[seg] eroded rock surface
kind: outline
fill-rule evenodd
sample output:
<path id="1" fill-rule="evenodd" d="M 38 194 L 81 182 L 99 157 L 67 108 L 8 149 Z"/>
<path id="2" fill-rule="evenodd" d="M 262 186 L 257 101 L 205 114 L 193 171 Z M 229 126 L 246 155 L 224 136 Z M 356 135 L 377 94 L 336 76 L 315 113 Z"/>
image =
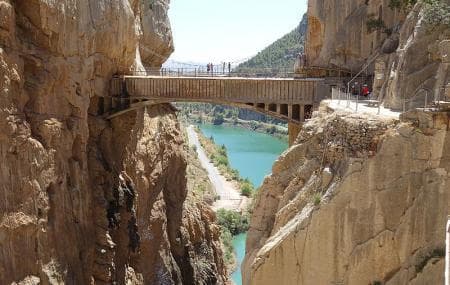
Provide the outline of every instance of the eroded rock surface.
<path id="1" fill-rule="evenodd" d="M 273 166 L 273 174 L 266 178 L 257 198 L 247 242 L 247 252 L 243 268 L 245 284 L 378 284 L 443 284 L 446 218 L 450 210 L 450 156 L 449 118 L 447 113 L 433 114 L 418 112 L 404 115 L 401 122 L 381 120 L 377 117 L 371 117 L 346 113 L 329 113 L 324 108 L 316 117 L 305 125 L 296 142 Z"/>
<path id="2" fill-rule="evenodd" d="M 182 137 L 171 106 L 150 107 L 107 121 L 97 116 L 100 98 L 107 95 L 109 80 L 113 74 L 142 66 L 159 67 L 173 50 L 170 26 L 167 18 L 168 0 L 145 1 L 141 0 L 61 0 L 55 1 L 33 0 L 0 0 L 0 280 L 1 284 L 128 284 L 222 284 L 227 277 L 222 263 L 218 229 L 213 223 L 214 216 L 205 205 L 185 202 L 188 195 L 185 176 L 186 164 Z"/>
<path id="3" fill-rule="evenodd" d="M 362 74 L 374 75 L 373 82 L 373 97 L 384 101 L 385 106 L 399 110 L 420 107 L 424 107 L 426 102 L 450 100 L 449 72 L 450 30 L 447 26 L 429 26 L 425 20 L 424 5 L 419 3 L 405 10 L 389 7 L 391 0 L 309 0 L 308 15 L 308 29 L 306 45 L 308 64 L 314 66 L 346 68 L 356 74 L 370 61 L 368 67 Z M 449 0 L 442 1 L 450 5 Z M 355 81 L 365 80 L 360 78 Z"/>

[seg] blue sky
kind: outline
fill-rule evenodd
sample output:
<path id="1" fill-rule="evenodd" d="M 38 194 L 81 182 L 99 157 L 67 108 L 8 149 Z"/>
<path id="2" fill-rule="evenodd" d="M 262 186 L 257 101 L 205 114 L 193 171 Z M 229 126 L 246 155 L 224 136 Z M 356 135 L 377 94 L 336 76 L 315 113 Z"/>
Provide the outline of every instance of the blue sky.
<path id="1" fill-rule="evenodd" d="M 232 61 L 244 59 L 254 55 L 268 45 L 293 29 L 298 25 L 307 8 L 307 0 L 180 0 L 171 0 L 169 12 L 175 46 L 175 51 L 169 59 L 184 62 L 190 61 L 197 62 L 211 62 L 218 63 L 224 61 Z"/>

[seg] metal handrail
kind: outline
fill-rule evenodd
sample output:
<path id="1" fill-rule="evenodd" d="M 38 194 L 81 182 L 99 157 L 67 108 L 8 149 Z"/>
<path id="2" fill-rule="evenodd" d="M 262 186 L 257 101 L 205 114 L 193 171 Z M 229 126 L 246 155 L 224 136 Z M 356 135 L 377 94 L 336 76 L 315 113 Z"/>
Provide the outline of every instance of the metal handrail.
<path id="1" fill-rule="evenodd" d="M 235 71 L 236 70 L 228 70 L 213 68 L 208 71 L 206 67 L 199 67 L 197 68 L 156 68 L 136 69 L 132 69 L 127 75 L 143 76 L 154 75 L 160 76 L 185 77 L 280 77 L 284 78 L 289 77 L 294 77 L 295 73 L 287 68 L 269 68 L 247 69 Z"/>
<path id="2" fill-rule="evenodd" d="M 347 83 L 347 94 L 350 94 L 350 84 L 357 78 L 365 71 L 366 71 L 371 64 L 377 59 L 380 54 L 379 50 L 378 49 L 366 63 L 360 71 Z M 358 98 L 357 96 L 356 111 L 358 110 Z"/>
<path id="3" fill-rule="evenodd" d="M 208 72 L 207 66 L 190 67 L 184 68 L 166 68 L 164 67 L 160 68 L 128 69 L 130 72 L 121 73 L 120 75 L 148 76 L 151 75 L 159 76 L 186 77 L 260 77 L 265 78 L 269 77 L 284 78 L 291 78 L 298 74 L 294 70 L 286 67 L 284 68 L 272 68 L 268 67 L 264 68 L 248 68 L 228 69 L 228 67 L 224 68 L 216 65 L 212 67 Z M 336 68 L 330 68 L 315 66 L 306 67 L 309 70 L 319 70 L 332 71 L 346 73 L 351 72 L 347 70 Z"/>

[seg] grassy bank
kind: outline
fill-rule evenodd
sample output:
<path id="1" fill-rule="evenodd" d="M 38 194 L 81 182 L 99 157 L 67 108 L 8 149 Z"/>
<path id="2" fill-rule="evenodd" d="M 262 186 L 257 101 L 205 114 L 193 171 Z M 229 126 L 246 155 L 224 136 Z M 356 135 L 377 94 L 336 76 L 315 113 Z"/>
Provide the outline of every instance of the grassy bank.
<path id="1" fill-rule="evenodd" d="M 224 250 L 224 259 L 226 264 L 231 266 L 230 272 L 234 270 L 237 265 L 236 258 L 232 242 L 234 236 L 244 233 L 248 230 L 249 224 L 249 213 L 240 213 L 233 211 L 222 209 L 217 210 L 217 221 L 221 228 L 221 238 Z"/>
<path id="2" fill-rule="evenodd" d="M 253 184 L 246 178 L 241 177 L 238 170 L 232 168 L 229 161 L 227 151 L 224 145 L 220 146 L 216 144 L 213 137 L 208 138 L 204 136 L 202 132 L 197 128 L 196 129 L 200 143 L 205 151 L 210 160 L 224 177 L 229 181 L 232 181 L 240 191 L 242 195 L 251 198 L 255 192 L 255 188 Z"/>
<path id="3" fill-rule="evenodd" d="M 242 212 L 220 209 L 216 212 L 217 216 L 217 222 L 221 229 L 221 238 L 224 254 L 224 260 L 228 267 L 231 273 L 237 267 L 236 258 L 233 246 L 233 237 L 247 231 L 249 226 L 249 218 L 251 210 L 249 205 L 248 210 Z M 242 195 L 251 198 L 255 191 L 254 185 L 246 178 L 241 177 L 238 170 L 232 168 L 229 161 L 227 151 L 225 146 L 217 145 L 212 137 L 208 139 L 197 127 L 196 129 L 200 143 L 211 161 L 223 176 L 228 180 L 233 182 Z"/>

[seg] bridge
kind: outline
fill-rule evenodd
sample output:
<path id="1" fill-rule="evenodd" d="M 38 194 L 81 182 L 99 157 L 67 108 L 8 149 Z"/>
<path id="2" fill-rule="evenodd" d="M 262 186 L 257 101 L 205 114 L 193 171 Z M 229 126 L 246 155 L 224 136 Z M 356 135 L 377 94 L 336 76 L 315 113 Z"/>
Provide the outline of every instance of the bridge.
<path id="1" fill-rule="evenodd" d="M 179 72 L 159 70 L 159 74 L 155 75 L 148 71 L 142 74 L 114 76 L 111 81 L 109 96 L 101 99 L 101 113 L 109 120 L 130 111 L 150 105 L 175 102 L 203 102 L 221 104 L 243 108 L 250 109 L 288 122 L 292 140 L 298 133 L 301 123 L 310 118 L 314 109 L 319 105 L 320 101 L 330 96 L 330 90 L 323 79 L 298 79 L 286 77 L 265 77 L 260 74 L 253 77 L 237 77 L 233 74 L 224 73 L 220 74 L 212 72 L 206 73 Z"/>

